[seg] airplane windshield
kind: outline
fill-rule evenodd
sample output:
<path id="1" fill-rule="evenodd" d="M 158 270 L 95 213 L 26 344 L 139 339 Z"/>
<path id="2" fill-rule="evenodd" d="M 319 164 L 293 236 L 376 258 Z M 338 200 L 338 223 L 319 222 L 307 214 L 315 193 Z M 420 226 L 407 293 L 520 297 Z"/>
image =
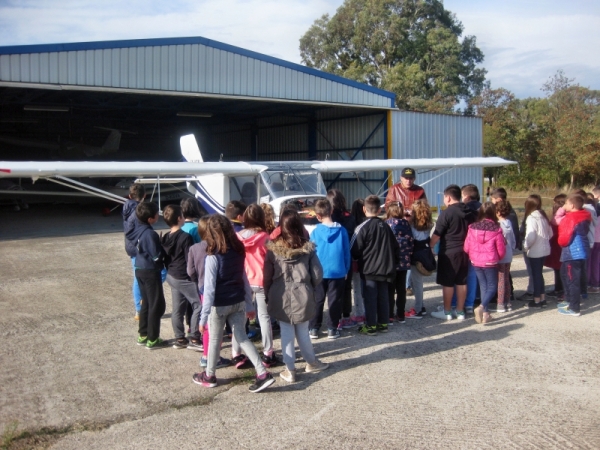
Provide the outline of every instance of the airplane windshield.
<path id="1" fill-rule="evenodd" d="M 262 180 L 274 199 L 286 196 L 301 195 L 326 195 L 326 190 L 322 179 L 318 171 L 311 169 L 296 169 L 289 166 L 278 169 L 269 169 L 261 174 Z"/>

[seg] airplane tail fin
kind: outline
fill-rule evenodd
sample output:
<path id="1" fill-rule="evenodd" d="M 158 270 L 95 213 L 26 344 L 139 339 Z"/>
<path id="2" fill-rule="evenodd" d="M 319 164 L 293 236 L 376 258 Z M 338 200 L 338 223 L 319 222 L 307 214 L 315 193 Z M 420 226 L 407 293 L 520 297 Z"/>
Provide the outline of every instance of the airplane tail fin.
<path id="1" fill-rule="evenodd" d="M 110 133 L 102 147 L 103 150 L 109 152 L 114 152 L 118 150 L 120 145 L 121 133 L 120 131 L 115 129 L 111 129 L 111 133 Z"/>
<path id="2" fill-rule="evenodd" d="M 196 141 L 195 136 L 192 134 L 181 136 L 180 141 L 181 152 L 184 158 L 189 162 L 204 162 L 199 148 Z"/>

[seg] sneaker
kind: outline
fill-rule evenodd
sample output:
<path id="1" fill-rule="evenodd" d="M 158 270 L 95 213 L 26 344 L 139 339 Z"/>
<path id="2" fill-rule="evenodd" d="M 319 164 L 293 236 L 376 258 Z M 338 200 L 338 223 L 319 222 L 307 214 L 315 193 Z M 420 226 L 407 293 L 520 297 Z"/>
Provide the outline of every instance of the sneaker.
<path id="1" fill-rule="evenodd" d="M 185 338 L 179 338 L 177 339 L 176 339 L 172 346 L 173 348 L 178 349 L 184 349 L 188 347 L 189 341 Z"/>
<path id="2" fill-rule="evenodd" d="M 478 306 L 478 307 L 474 309 L 474 316 L 477 323 L 481 324 L 483 320 L 483 308 L 482 306 Z"/>
<path id="3" fill-rule="evenodd" d="M 200 367 L 202 367 L 206 368 L 207 366 L 207 358 L 203 356 L 202 356 L 199 363 Z"/>
<path id="4" fill-rule="evenodd" d="M 551 291 L 544 292 L 547 297 L 557 297 L 559 294 L 559 292 L 554 289 Z"/>
<path id="5" fill-rule="evenodd" d="M 470 307 L 465 307 L 465 313 L 468 314 L 474 314 L 474 307 L 468 306 Z"/>
<path id="6" fill-rule="evenodd" d="M 340 337 L 341 335 L 339 329 L 329 329 L 327 338 L 330 339 L 336 339 Z"/>
<path id="7" fill-rule="evenodd" d="M 351 319 L 353 318 L 342 318 L 342 320 L 340 321 L 340 325 L 343 329 L 347 329 L 352 328 L 357 324 Z"/>
<path id="8" fill-rule="evenodd" d="M 232 360 L 226 358 L 220 357 L 215 368 L 216 369 L 224 368 L 229 366 L 232 364 Z"/>
<path id="9" fill-rule="evenodd" d="M 203 345 L 201 341 L 193 339 L 191 339 L 188 344 L 187 347 L 187 349 L 200 352 L 203 351 Z"/>
<path id="10" fill-rule="evenodd" d="M 533 294 L 525 292 L 520 298 L 519 296 L 519 300 L 524 301 L 533 300 Z"/>
<path id="11" fill-rule="evenodd" d="M 416 313 L 416 312 L 414 308 L 412 308 L 407 312 L 405 314 L 405 318 L 408 319 L 422 319 L 422 313 Z"/>
<path id="12" fill-rule="evenodd" d="M 274 352 L 269 356 L 263 354 L 261 357 L 262 362 L 265 367 L 268 368 L 277 366 L 282 365 L 282 362 L 276 356 L 275 352 Z"/>
<path id="13" fill-rule="evenodd" d="M 395 321 L 400 324 L 404 324 L 406 322 L 405 318 L 406 316 L 406 312 L 404 316 L 397 316 L 395 317 Z"/>
<path id="14" fill-rule="evenodd" d="M 466 315 L 464 311 L 457 311 L 455 314 L 457 320 L 461 321 L 466 319 Z"/>
<path id="15" fill-rule="evenodd" d="M 436 311 L 431 313 L 431 317 L 442 320 L 446 320 L 448 321 L 452 320 L 452 315 L 451 311 L 447 312 L 442 310 L 443 311 Z"/>
<path id="16" fill-rule="evenodd" d="M 541 308 L 542 306 L 542 301 L 536 303 L 534 300 L 530 300 L 527 306 L 529 308 Z"/>
<path id="17" fill-rule="evenodd" d="M 319 372 L 323 370 L 326 370 L 329 366 L 329 364 L 325 363 L 322 362 L 315 358 L 315 362 L 311 364 L 307 364 L 305 370 L 306 373 L 314 373 Z"/>
<path id="18" fill-rule="evenodd" d="M 582 293 L 581 295 L 581 299 L 586 299 L 588 298 L 588 294 L 586 293 Z"/>
<path id="19" fill-rule="evenodd" d="M 236 369 L 240 369 L 241 370 L 249 367 L 247 365 L 249 362 L 248 358 L 245 355 L 241 354 L 232 359 L 232 363 L 235 365 Z"/>
<path id="20" fill-rule="evenodd" d="M 540 306 L 543 308 L 547 307 L 547 302 L 545 299 L 540 301 Z"/>
<path id="21" fill-rule="evenodd" d="M 387 333 L 388 331 L 388 324 L 377 324 L 376 328 L 377 330 L 377 332 L 383 333 Z"/>
<path id="22" fill-rule="evenodd" d="M 557 308 L 561 309 L 568 308 L 570 303 L 565 301 L 564 301 L 557 304 Z"/>
<path id="23" fill-rule="evenodd" d="M 564 309 L 558 309 L 559 314 L 568 316 L 572 316 L 577 317 L 581 315 L 580 312 L 576 312 L 570 309 L 571 308 L 566 308 Z"/>
<path id="24" fill-rule="evenodd" d="M 394 323 L 394 317 L 390 317 L 388 323 L 388 325 L 393 325 Z"/>
<path id="25" fill-rule="evenodd" d="M 507 309 L 504 304 L 502 304 L 498 303 L 497 305 L 496 312 L 500 313 L 504 313 L 507 312 Z"/>
<path id="26" fill-rule="evenodd" d="M 259 339 L 260 337 L 260 331 L 258 330 L 250 330 L 247 335 L 248 339 L 253 342 Z"/>
<path id="27" fill-rule="evenodd" d="M 267 372 L 261 377 L 257 376 L 254 383 L 249 387 L 250 392 L 257 393 L 265 389 L 274 383 L 275 381 L 271 373 Z"/>
<path id="28" fill-rule="evenodd" d="M 136 311 L 135 315 L 134 316 L 134 320 L 139 321 L 140 317 L 139 315 L 139 311 Z"/>
<path id="29" fill-rule="evenodd" d="M 358 330 L 359 333 L 364 335 L 373 336 L 377 334 L 377 326 L 369 326 L 365 324 L 365 325 L 360 326 Z"/>
<path id="30" fill-rule="evenodd" d="M 588 292 L 589 294 L 593 294 L 600 293 L 600 287 L 588 287 Z"/>
<path id="31" fill-rule="evenodd" d="M 193 379 L 194 383 L 201 385 L 208 388 L 212 388 L 217 387 L 217 380 L 215 375 L 211 376 L 210 377 L 206 375 L 206 372 L 202 372 L 200 373 L 196 373 L 193 375 Z"/>
<path id="32" fill-rule="evenodd" d="M 425 307 L 422 307 L 421 309 L 421 313 L 423 316 L 427 315 L 427 312 Z"/>
<path id="33" fill-rule="evenodd" d="M 319 330 L 317 329 L 313 329 L 309 330 L 309 337 L 312 339 L 318 339 L 319 337 Z"/>
<path id="34" fill-rule="evenodd" d="M 167 345 L 167 342 L 162 339 L 160 337 L 153 341 L 147 340 L 146 345 L 146 349 L 151 350 L 152 350 L 163 347 Z"/>
<path id="35" fill-rule="evenodd" d="M 363 316 L 353 316 L 349 319 L 351 319 L 355 326 L 358 325 L 363 325 L 365 321 L 365 317 Z"/>
<path id="36" fill-rule="evenodd" d="M 414 294 L 414 292 L 412 288 L 407 288 L 406 291 L 406 296 L 413 296 Z"/>
<path id="37" fill-rule="evenodd" d="M 513 306 L 512 303 L 508 303 L 506 308 L 509 312 L 513 310 Z"/>
<path id="38" fill-rule="evenodd" d="M 141 346 L 145 346 L 147 344 L 148 340 L 148 338 L 144 336 L 145 337 L 139 336 L 137 340 L 137 345 Z"/>
<path id="39" fill-rule="evenodd" d="M 290 370 L 286 368 L 285 370 L 280 373 L 280 377 L 284 380 L 289 383 L 292 383 L 296 381 L 296 370 Z"/>

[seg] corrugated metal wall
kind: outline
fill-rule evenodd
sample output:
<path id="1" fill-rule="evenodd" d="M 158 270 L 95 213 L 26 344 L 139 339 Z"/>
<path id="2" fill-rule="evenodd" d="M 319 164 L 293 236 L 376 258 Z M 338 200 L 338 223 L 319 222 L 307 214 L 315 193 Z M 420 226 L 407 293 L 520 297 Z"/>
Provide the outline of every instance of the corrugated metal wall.
<path id="1" fill-rule="evenodd" d="M 381 114 L 332 120 L 318 115 L 316 119 L 317 137 L 317 159 L 324 160 L 327 154 L 333 160 L 353 158 L 358 153 L 354 159 L 386 159 L 386 153 L 384 133 L 386 114 Z M 309 160 L 309 125 L 306 119 L 300 123 L 291 124 L 283 118 L 272 118 L 259 121 L 257 133 L 257 145 L 258 161 Z M 211 130 L 209 151 L 203 151 L 207 160 L 217 160 L 221 152 L 226 160 L 251 160 L 251 130 L 247 127 L 222 126 Z M 385 189 L 384 178 L 388 175 L 384 172 L 360 173 L 360 180 L 353 174 L 345 174 L 340 177 L 332 174 L 324 176 L 326 187 L 331 184 L 342 191 L 350 203 L 357 198 L 362 198 L 373 193 L 377 193 Z"/>
<path id="2" fill-rule="evenodd" d="M 349 104 L 389 108 L 390 98 L 370 91 L 322 77 L 251 57 L 201 44 L 172 45 L 63 51 L 40 53 L 0 54 L 0 81 L 12 82 L 58 84 L 115 88 L 141 89 L 213 94 Z"/>
<path id="3" fill-rule="evenodd" d="M 483 156 L 483 127 L 481 118 L 410 112 L 394 111 L 392 115 L 391 125 L 392 159 L 412 158 L 460 157 Z M 477 185 L 481 193 L 483 184 L 483 168 L 465 168 L 463 169 L 454 169 L 430 182 L 424 186 L 428 198 L 432 206 L 437 206 L 441 199 L 438 193 L 442 192 L 449 184 L 456 184 L 460 186 L 471 183 Z M 435 171 L 418 175 L 416 184 L 421 184 L 444 171 Z M 393 171 L 393 178 L 395 182 L 399 181 L 400 171 Z"/>
<path id="4" fill-rule="evenodd" d="M 361 160 L 359 159 L 386 159 L 385 138 L 386 114 L 381 114 L 337 120 L 323 120 L 327 113 L 325 111 L 317 125 L 317 155 L 319 160 L 324 160 L 327 153 L 331 160 L 350 159 Z M 383 179 L 388 175 L 383 172 L 371 172 L 357 174 L 344 174 L 338 177 L 332 174 L 324 176 L 325 185 L 328 187 L 333 183 L 332 187 L 339 189 L 344 193 L 349 205 L 357 198 L 363 198 L 369 195 L 378 193 L 382 187 Z"/>

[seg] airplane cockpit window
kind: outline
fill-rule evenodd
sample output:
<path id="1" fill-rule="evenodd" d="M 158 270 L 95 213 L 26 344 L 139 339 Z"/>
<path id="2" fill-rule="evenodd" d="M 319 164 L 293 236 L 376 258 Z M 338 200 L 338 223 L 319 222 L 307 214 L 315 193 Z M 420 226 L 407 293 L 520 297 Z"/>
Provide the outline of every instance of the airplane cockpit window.
<path id="1" fill-rule="evenodd" d="M 295 168 L 291 166 L 274 169 L 269 169 L 261 174 L 263 183 L 267 187 L 274 199 L 286 196 L 315 195 L 326 195 L 326 190 L 319 172 L 313 169 L 309 169 Z"/>
<path id="2" fill-rule="evenodd" d="M 254 203 L 257 203 L 257 188 L 255 183 L 256 177 L 250 176 L 229 177 L 229 186 L 230 200 L 237 200 L 241 201 L 247 205 Z M 260 182 L 260 198 L 269 195 L 268 189 Z"/>

